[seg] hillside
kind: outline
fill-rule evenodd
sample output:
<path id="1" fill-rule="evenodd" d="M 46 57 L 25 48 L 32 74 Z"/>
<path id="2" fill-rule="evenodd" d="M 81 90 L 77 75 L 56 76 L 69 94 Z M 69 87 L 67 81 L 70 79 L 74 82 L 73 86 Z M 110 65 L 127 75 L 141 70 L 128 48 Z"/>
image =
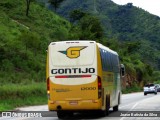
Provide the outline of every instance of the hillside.
<path id="1" fill-rule="evenodd" d="M 26 83 L 32 80 L 35 81 L 45 81 L 45 65 L 46 51 L 48 44 L 52 41 L 63 40 L 67 39 L 68 35 L 71 25 L 68 21 L 50 11 L 49 11 L 42 6 L 34 2 L 32 2 L 30 6 L 29 17 L 26 17 L 25 13 L 26 9 L 26 2 L 20 0 L 16 1 L 8 0 L 0 1 L 0 15 L 1 13 L 0 20 L 0 62 L 1 66 L 0 73 L 0 84 L 6 83 L 9 81 L 12 83 L 20 83 L 18 82 Z"/>
<path id="2" fill-rule="evenodd" d="M 45 80 L 45 65 L 46 51 L 48 44 L 52 41 L 57 41 L 71 39 L 90 39 L 95 40 L 117 51 L 120 55 L 121 62 L 126 65 L 128 75 L 128 79 L 143 81 L 151 80 L 152 71 L 159 68 L 159 48 L 158 44 L 159 40 L 159 17 L 151 15 L 140 9 L 135 7 L 130 4 L 123 6 L 119 6 L 115 4 L 109 0 L 98 0 L 95 2 L 88 0 L 87 2 L 75 0 L 73 1 L 66 1 L 62 2 L 57 12 L 58 13 L 70 20 L 69 15 L 70 11 L 76 9 L 80 9 L 86 13 L 90 12 L 90 15 L 87 14 L 83 19 L 79 19 L 78 23 L 73 25 L 73 24 L 44 7 L 44 5 L 40 3 L 35 2 L 31 2 L 30 9 L 28 18 L 25 14 L 26 8 L 26 1 L 19 1 L 13 2 L 12 0 L 0 1 L 0 9 L 1 14 L 0 21 L 1 21 L 0 26 L 0 40 L 0 63 L 2 64 L 1 68 L 0 73 L 2 77 L 0 78 L 1 84 L 6 83 L 9 81 L 12 83 L 20 83 L 18 82 L 26 83 L 30 81 L 34 81 L 39 82 Z M 101 22 L 103 27 L 99 26 L 99 18 Z M 101 33 L 104 32 L 105 36 Z M 155 33 L 152 31 L 154 29 Z M 150 23 L 154 22 L 154 24 Z"/>
<path id="3" fill-rule="evenodd" d="M 46 104 L 47 102 L 45 75 L 46 51 L 48 44 L 53 41 L 88 39 L 89 40 L 95 40 L 105 45 L 118 52 L 120 58 L 120 62 L 126 66 L 126 76 L 124 82 L 131 91 L 136 91 L 141 90 L 140 84 L 142 87 L 145 82 L 160 82 L 160 72 L 154 70 L 159 70 L 160 55 L 159 38 L 159 17 L 151 15 L 140 9 L 135 7 L 130 4 L 123 6 L 119 6 L 108 0 L 97 0 L 95 3 L 90 0 L 84 2 L 83 0 L 64 1 L 56 13 L 47 9 L 42 3 L 32 2 L 30 5 L 29 15 L 26 17 L 26 0 L 20 0 L 14 1 L 12 0 L 4 0 L 0 2 L 0 78 L 0 111 L 5 110 L 10 110 L 16 107 L 24 105 Z M 71 20 L 68 15 L 74 9 L 79 9 L 80 7 L 79 14 L 73 14 L 77 17 L 73 23 L 69 22 Z M 61 16 L 57 15 L 61 13 Z"/>
<path id="4" fill-rule="evenodd" d="M 82 0 L 78 0 L 70 1 L 64 0 L 60 5 L 56 12 L 60 15 L 66 18 L 70 21 L 71 21 L 70 17 L 70 13 L 74 10 L 80 10 L 86 12 L 88 12 L 98 17 L 101 21 L 104 31 L 105 34 L 108 39 L 112 39 L 116 38 L 119 42 L 132 41 L 139 41 L 141 46 L 139 47 L 142 48 L 138 50 L 144 61 L 151 65 L 152 66 L 157 70 L 159 70 L 160 68 L 160 49 L 159 45 L 160 41 L 160 17 L 151 14 L 147 12 L 140 8 L 138 8 L 132 5 L 132 3 L 129 3 L 125 5 L 118 5 L 113 2 L 110 0 L 88 0 L 86 1 Z M 51 4 L 49 7 L 51 8 Z"/>
<path id="5" fill-rule="evenodd" d="M 98 38 L 96 40 L 118 52 L 120 55 L 121 62 L 125 64 L 127 72 L 126 76 L 126 83 L 131 86 L 138 81 L 140 82 L 142 87 L 144 83 L 151 81 L 158 81 L 159 77 L 160 61 L 160 49 L 159 45 L 160 39 L 160 18 L 132 5 L 132 2 L 125 5 L 118 5 L 110 0 L 90 0 L 86 1 L 80 0 L 68 1 L 64 0 L 56 10 L 56 12 L 54 8 L 51 4 L 47 3 L 49 9 L 64 17 L 74 24 L 75 26 L 79 26 L 79 23 L 85 19 L 80 17 L 85 13 L 93 15 L 99 19 L 103 28 L 104 35 L 103 38 Z M 78 17 L 77 21 L 72 21 L 72 13 L 76 13 L 81 16 L 76 15 L 74 17 Z M 86 19 L 86 24 L 93 22 Z M 48 2 L 45 0 L 42 2 Z M 88 27 L 87 25 L 85 29 Z"/>
<path id="6" fill-rule="evenodd" d="M 35 0 L 41 3 L 31 2 L 30 9 L 28 18 L 25 14 L 26 10 L 26 1 L 19 1 L 13 2 L 12 0 L 0 1 L 0 11 L 1 15 L 0 20 L 1 21 L 0 26 L 0 40 L 0 62 L 2 65 L 0 73 L 2 76 L 0 79 L 2 82 L 10 81 L 14 83 L 23 82 L 22 77 L 24 76 L 25 81 L 45 81 L 45 63 L 46 51 L 48 44 L 52 41 L 57 41 L 71 39 L 90 39 L 95 40 L 117 51 L 120 55 L 121 62 L 125 64 L 127 68 L 129 74 L 132 79 L 137 79 L 140 81 L 145 80 L 147 82 L 146 77 L 151 76 L 152 71 L 159 70 L 160 64 L 160 49 L 159 44 L 160 40 L 160 18 L 156 16 L 152 15 L 145 11 L 139 8 L 135 7 L 130 3 L 124 6 L 120 6 L 114 3 L 110 0 L 88 0 L 87 2 L 82 0 L 67 1 L 63 1 L 60 5 L 56 12 L 56 13 L 51 11 L 44 7 L 44 5 L 40 2 L 45 2 L 45 0 Z M 78 10 L 91 15 L 88 15 L 76 23 L 71 24 L 70 12 L 76 9 L 80 9 Z M 63 18 L 64 15 L 69 21 Z M 99 25 L 99 19 L 102 25 Z M 63 17 L 58 16 L 57 13 L 59 14 Z M 87 25 L 91 23 L 91 26 Z M 101 33 L 104 32 L 104 35 Z"/>

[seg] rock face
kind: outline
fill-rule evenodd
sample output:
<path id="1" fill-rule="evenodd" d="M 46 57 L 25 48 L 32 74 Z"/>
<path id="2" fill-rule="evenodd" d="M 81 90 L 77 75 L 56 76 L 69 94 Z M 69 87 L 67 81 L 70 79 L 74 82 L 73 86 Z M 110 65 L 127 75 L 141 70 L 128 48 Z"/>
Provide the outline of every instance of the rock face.
<path id="1" fill-rule="evenodd" d="M 139 82 L 135 79 L 137 78 L 127 73 L 126 74 L 124 77 L 121 77 L 122 82 L 121 80 L 122 88 L 122 89 L 126 89 L 126 87 L 130 87 L 134 84 L 132 83 L 136 83 Z"/>

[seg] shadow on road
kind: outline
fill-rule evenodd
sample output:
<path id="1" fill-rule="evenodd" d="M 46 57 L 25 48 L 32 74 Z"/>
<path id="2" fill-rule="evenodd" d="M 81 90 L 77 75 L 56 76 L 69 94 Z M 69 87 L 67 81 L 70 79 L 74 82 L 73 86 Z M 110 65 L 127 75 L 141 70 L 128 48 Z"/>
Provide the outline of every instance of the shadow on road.
<path id="1" fill-rule="evenodd" d="M 62 120 L 70 120 L 68 119 L 75 120 L 79 120 L 84 119 L 82 120 L 87 119 L 104 119 L 102 118 L 108 119 L 106 118 L 107 116 L 106 117 L 102 117 L 100 113 L 101 112 L 92 112 L 94 111 L 90 112 L 86 111 L 88 112 L 76 113 L 75 112 L 73 116 L 67 116 Z M 113 112 L 112 110 L 110 111 L 109 112 L 108 118 L 109 116 L 110 118 L 110 114 L 113 118 L 113 114 L 117 112 Z"/>

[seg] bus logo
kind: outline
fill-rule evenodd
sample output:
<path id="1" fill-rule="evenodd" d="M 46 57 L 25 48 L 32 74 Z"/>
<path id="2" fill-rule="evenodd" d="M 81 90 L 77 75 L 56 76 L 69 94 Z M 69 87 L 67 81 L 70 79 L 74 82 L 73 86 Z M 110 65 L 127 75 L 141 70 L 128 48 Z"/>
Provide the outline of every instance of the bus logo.
<path id="1" fill-rule="evenodd" d="M 80 55 L 80 51 L 86 48 L 88 46 L 77 46 L 73 47 L 69 47 L 66 51 L 58 51 L 66 55 L 67 57 L 72 58 L 78 58 Z"/>

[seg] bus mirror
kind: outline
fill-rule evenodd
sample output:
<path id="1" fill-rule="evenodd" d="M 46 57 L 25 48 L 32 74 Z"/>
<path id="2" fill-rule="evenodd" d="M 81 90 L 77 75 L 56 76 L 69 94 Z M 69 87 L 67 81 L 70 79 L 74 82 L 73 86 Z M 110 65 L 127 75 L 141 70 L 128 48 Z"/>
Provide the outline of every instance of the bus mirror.
<path id="1" fill-rule="evenodd" d="M 126 76 L 125 75 L 125 66 L 122 64 L 121 63 L 120 72 L 122 77 Z"/>

